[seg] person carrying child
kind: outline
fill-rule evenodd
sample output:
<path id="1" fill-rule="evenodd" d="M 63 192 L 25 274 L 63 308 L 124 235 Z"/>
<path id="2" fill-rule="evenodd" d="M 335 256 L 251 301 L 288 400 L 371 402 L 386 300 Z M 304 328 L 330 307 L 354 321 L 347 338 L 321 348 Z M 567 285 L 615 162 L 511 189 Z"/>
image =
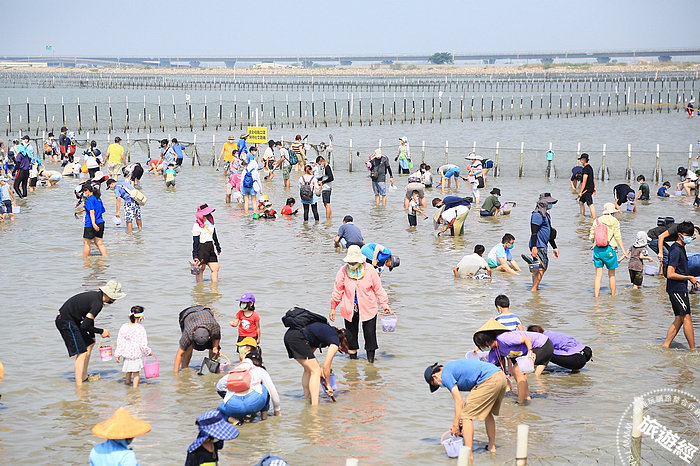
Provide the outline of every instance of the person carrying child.
<path id="1" fill-rule="evenodd" d="M 261 331 L 259 314 L 255 310 L 255 296 L 251 293 L 245 293 L 238 300 L 240 310 L 236 313 L 235 320 L 230 322 L 230 326 L 238 328 L 238 337 L 237 342 L 240 342 L 247 337 L 251 337 L 255 339 L 258 344 L 260 343 Z"/>
<path id="2" fill-rule="evenodd" d="M 423 215 L 426 220 L 428 218 L 421 206 L 421 202 L 420 193 L 414 190 L 412 194 L 408 209 L 408 220 L 409 226 L 413 227 L 417 227 L 417 217 L 416 212 L 417 212 Z"/>
<path id="3" fill-rule="evenodd" d="M 283 207 L 281 211 L 281 215 L 290 216 L 295 215 L 297 214 L 299 209 L 297 208 L 293 210 L 292 211 L 294 204 L 295 206 L 295 199 L 291 197 L 290 197 L 288 198 L 287 198 L 285 206 Z"/>
<path id="4" fill-rule="evenodd" d="M 144 316 L 144 308 L 141 306 L 133 306 L 130 311 L 129 320 L 131 321 L 122 325 L 118 333 L 117 344 L 115 351 L 116 362 L 120 363 L 123 358 L 122 372 L 126 372 L 126 385 L 131 384 L 133 378 L 133 387 L 138 388 L 140 376 L 140 371 L 143 367 L 143 358 L 153 354 L 151 350 L 148 346 L 147 333 L 141 322 Z"/>
<path id="5" fill-rule="evenodd" d="M 638 289 L 642 286 L 643 278 L 643 260 L 653 261 L 653 259 L 647 255 L 646 250 L 648 242 L 647 232 L 643 231 L 637 231 L 635 242 L 634 242 L 630 249 L 629 263 L 628 265 L 630 280 L 633 285 L 633 289 Z"/>

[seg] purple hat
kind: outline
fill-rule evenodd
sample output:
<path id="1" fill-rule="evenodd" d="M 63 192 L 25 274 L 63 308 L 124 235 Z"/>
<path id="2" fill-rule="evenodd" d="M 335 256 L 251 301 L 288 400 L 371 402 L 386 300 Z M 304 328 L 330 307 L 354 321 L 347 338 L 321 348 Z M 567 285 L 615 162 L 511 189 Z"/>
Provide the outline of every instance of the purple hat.
<path id="1" fill-rule="evenodd" d="M 244 293 L 237 301 L 241 302 L 250 303 L 255 303 L 255 296 L 251 293 Z"/>

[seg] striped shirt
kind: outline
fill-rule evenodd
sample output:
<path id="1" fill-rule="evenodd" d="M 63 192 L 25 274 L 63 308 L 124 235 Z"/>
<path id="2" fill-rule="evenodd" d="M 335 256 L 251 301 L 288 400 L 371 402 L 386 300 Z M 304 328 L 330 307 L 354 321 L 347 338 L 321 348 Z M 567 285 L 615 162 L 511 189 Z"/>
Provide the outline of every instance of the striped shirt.
<path id="1" fill-rule="evenodd" d="M 518 325 L 522 325 L 521 321 L 517 315 L 510 313 L 506 314 L 500 314 L 494 319 L 503 325 L 511 331 L 517 330 Z"/>
<path id="2" fill-rule="evenodd" d="M 179 316 L 179 322 L 182 334 L 179 344 L 181 350 L 187 350 L 192 344 L 194 334 L 197 328 L 202 327 L 210 331 L 211 340 L 220 340 L 221 336 L 221 329 L 212 312 L 209 308 L 202 306 L 191 306 L 181 312 Z"/>
<path id="3" fill-rule="evenodd" d="M 290 149 L 294 151 L 297 155 L 300 160 L 304 160 L 304 145 L 303 143 L 299 141 L 294 141 L 296 142 L 292 143 Z"/>

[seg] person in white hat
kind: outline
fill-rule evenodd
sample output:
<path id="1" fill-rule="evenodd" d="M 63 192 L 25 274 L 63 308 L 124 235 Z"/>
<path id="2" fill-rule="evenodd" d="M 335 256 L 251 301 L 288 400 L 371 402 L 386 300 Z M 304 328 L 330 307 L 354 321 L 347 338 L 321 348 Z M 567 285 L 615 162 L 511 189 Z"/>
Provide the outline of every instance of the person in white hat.
<path id="1" fill-rule="evenodd" d="M 629 252 L 625 250 L 621 236 L 619 221 L 613 215 L 618 213 L 614 203 L 606 203 L 602 215 L 594 220 L 589 231 L 589 240 L 593 241 L 595 245 L 592 256 L 596 271 L 594 285 L 594 296 L 598 297 L 601 285 L 604 265 L 608 270 L 609 285 L 613 297 L 616 293 L 616 282 L 615 271 L 618 266 L 617 248 L 619 247 L 623 253 L 623 259 L 628 256 Z"/>
<path id="2" fill-rule="evenodd" d="M 61 307 L 55 320 L 55 324 L 64 341 L 70 357 L 77 356 L 75 362 L 75 384 L 80 387 L 88 378 L 88 366 L 91 353 L 95 343 L 95 334 L 99 334 L 104 338 L 110 338 L 109 330 L 96 327 L 95 320 L 105 304 L 110 304 L 126 296 L 122 291 L 120 283 L 114 280 L 110 280 L 96 291 L 89 291 L 77 294 L 67 300 Z"/>

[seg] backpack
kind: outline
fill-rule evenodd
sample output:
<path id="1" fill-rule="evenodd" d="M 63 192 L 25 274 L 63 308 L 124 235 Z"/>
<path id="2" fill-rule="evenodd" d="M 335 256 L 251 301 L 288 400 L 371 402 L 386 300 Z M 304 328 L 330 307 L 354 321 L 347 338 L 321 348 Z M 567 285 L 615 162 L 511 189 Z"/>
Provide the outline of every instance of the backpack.
<path id="1" fill-rule="evenodd" d="M 486 169 L 492 169 L 494 166 L 494 161 L 490 159 L 485 159 L 483 163 L 483 168 Z"/>
<path id="2" fill-rule="evenodd" d="M 314 195 L 311 183 L 314 179 L 312 177 L 307 183 L 305 179 L 300 187 L 300 197 L 302 201 L 306 201 L 311 202 Z"/>
<path id="3" fill-rule="evenodd" d="M 249 188 L 247 189 L 253 188 L 254 184 L 254 180 L 252 174 L 252 170 L 246 170 L 245 174 L 242 181 L 242 186 L 245 188 Z"/>
<path id="4" fill-rule="evenodd" d="M 292 329 L 301 329 L 314 322 L 328 323 L 327 319 L 323 316 L 312 312 L 306 309 L 295 306 L 286 312 L 285 316 L 281 319 L 285 327 Z"/>
<path id="5" fill-rule="evenodd" d="M 378 162 L 374 161 L 378 159 L 373 159 L 372 161 L 372 165 L 370 171 L 370 177 L 372 181 L 376 181 L 378 179 L 379 175 L 379 171 L 382 164 L 382 162 L 381 157 Z"/>
<path id="6" fill-rule="evenodd" d="M 601 247 L 607 247 L 609 244 L 608 227 L 604 224 L 599 221 L 599 219 L 596 219 L 596 224 L 594 230 L 594 237 L 596 246 Z"/>
<path id="7" fill-rule="evenodd" d="M 147 201 L 147 197 L 139 190 L 134 188 L 130 188 L 122 184 L 122 187 L 132 198 L 139 206 L 145 205 Z"/>
<path id="8" fill-rule="evenodd" d="M 289 156 L 289 162 L 292 166 L 296 165 L 299 161 L 297 154 L 294 150 L 290 149 L 288 150 Z"/>
<path id="9" fill-rule="evenodd" d="M 53 153 L 53 148 L 51 144 L 45 143 L 44 146 L 44 151 L 45 155 L 52 155 Z"/>
<path id="10" fill-rule="evenodd" d="M 226 382 L 226 387 L 228 391 L 236 393 L 244 392 L 250 389 L 252 384 L 252 380 L 250 372 L 252 368 L 251 363 L 238 363 L 229 373 Z"/>

